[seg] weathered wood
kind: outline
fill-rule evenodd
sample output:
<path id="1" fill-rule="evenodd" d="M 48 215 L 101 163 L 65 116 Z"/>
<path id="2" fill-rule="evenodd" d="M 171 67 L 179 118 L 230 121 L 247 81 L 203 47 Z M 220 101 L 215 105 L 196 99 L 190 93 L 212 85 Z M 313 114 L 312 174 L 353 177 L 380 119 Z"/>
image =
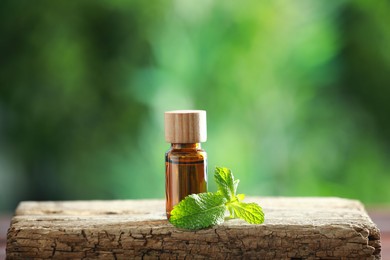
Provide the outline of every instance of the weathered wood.
<path id="1" fill-rule="evenodd" d="M 258 198 L 252 197 L 245 200 L 257 202 L 262 205 L 265 212 L 266 219 L 263 225 L 250 225 L 240 220 L 229 220 L 220 226 L 194 232 L 174 228 L 165 218 L 164 201 L 160 200 L 94 201 L 50 202 L 22 202 L 18 207 L 7 236 L 7 259 L 44 258 L 57 258 L 152 259 L 158 258 L 169 259 L 201 258 L 222 259 L 380 259 L 380 232 L 365 211 L 363 206 L 359 201 L 336 198 Z"/>

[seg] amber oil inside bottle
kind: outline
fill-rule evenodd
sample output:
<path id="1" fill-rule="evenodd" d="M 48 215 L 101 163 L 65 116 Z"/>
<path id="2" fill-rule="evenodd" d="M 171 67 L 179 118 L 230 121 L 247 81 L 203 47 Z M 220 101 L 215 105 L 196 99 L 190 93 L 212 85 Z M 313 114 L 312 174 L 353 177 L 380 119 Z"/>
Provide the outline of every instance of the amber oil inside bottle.
<path id="1" fill-rule="evenodd" d="M 173 143 L 165 155 L 166 175 L 166 213 L 168 218 L 170 217 L 170 213 L 174 206 L 177 204 L 188 195 L 198 193 L 207 192 L 207 154 L 201 147 L 200 143 L 195 143 L 181 144 Z"/>

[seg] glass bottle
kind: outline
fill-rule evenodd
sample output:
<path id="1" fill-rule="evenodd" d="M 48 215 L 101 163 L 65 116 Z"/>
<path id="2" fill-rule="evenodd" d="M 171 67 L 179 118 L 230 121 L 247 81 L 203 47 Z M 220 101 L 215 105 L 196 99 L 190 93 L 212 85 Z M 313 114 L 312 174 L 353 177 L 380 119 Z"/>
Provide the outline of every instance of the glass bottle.
<path id="1" fill-rule="evenodd" d="M 169 219 L 172 208 L 188 195 L 198 193 L 207 192 L 207 154 L 201 147 L 201 142 L 205 142 L 207 138 L 206 121 L 206 112 L 202 110 L 177 110 L 165 112 L 165 137 L 167 142 L 171 143 L 171 148 L 165 153 L 166 177 L 166 214 Z"/>

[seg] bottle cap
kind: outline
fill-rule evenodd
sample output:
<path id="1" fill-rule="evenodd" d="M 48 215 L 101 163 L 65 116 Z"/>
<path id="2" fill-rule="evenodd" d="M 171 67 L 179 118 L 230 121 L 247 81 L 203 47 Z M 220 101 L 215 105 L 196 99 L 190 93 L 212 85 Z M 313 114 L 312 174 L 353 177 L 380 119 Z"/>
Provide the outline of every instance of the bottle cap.
<path id="1" fill-rule="evenodd" d="M 165 138 L 167 142 L 172 143 L 194 143 L 205 142 L 207 139 L 207 130 L 206 115 L 206 111 L 202 110 L 176 110 L 174 111 L 169 111 L 165 112 Z"/>

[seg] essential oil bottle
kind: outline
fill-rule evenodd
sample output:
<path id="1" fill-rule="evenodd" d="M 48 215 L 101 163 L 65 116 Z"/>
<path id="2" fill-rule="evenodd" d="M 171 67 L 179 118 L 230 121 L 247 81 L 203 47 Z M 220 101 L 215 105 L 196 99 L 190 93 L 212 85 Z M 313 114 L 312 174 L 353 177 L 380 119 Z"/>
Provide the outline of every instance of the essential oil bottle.
<path id="1" fill-rule="evenodd" d="M 206 111 L 201 110 L 177 110 L 165 112 L 165 138 L 167 142 L 171 143 L 171 148 L 165 153 L 166 177 L 166 211 L 167 217 L 169 220 L 171 209 L 189 194 L 200 193 L 207 192 L 207 154 L 201 147 L 201 142 L 207 141 Z"/>

